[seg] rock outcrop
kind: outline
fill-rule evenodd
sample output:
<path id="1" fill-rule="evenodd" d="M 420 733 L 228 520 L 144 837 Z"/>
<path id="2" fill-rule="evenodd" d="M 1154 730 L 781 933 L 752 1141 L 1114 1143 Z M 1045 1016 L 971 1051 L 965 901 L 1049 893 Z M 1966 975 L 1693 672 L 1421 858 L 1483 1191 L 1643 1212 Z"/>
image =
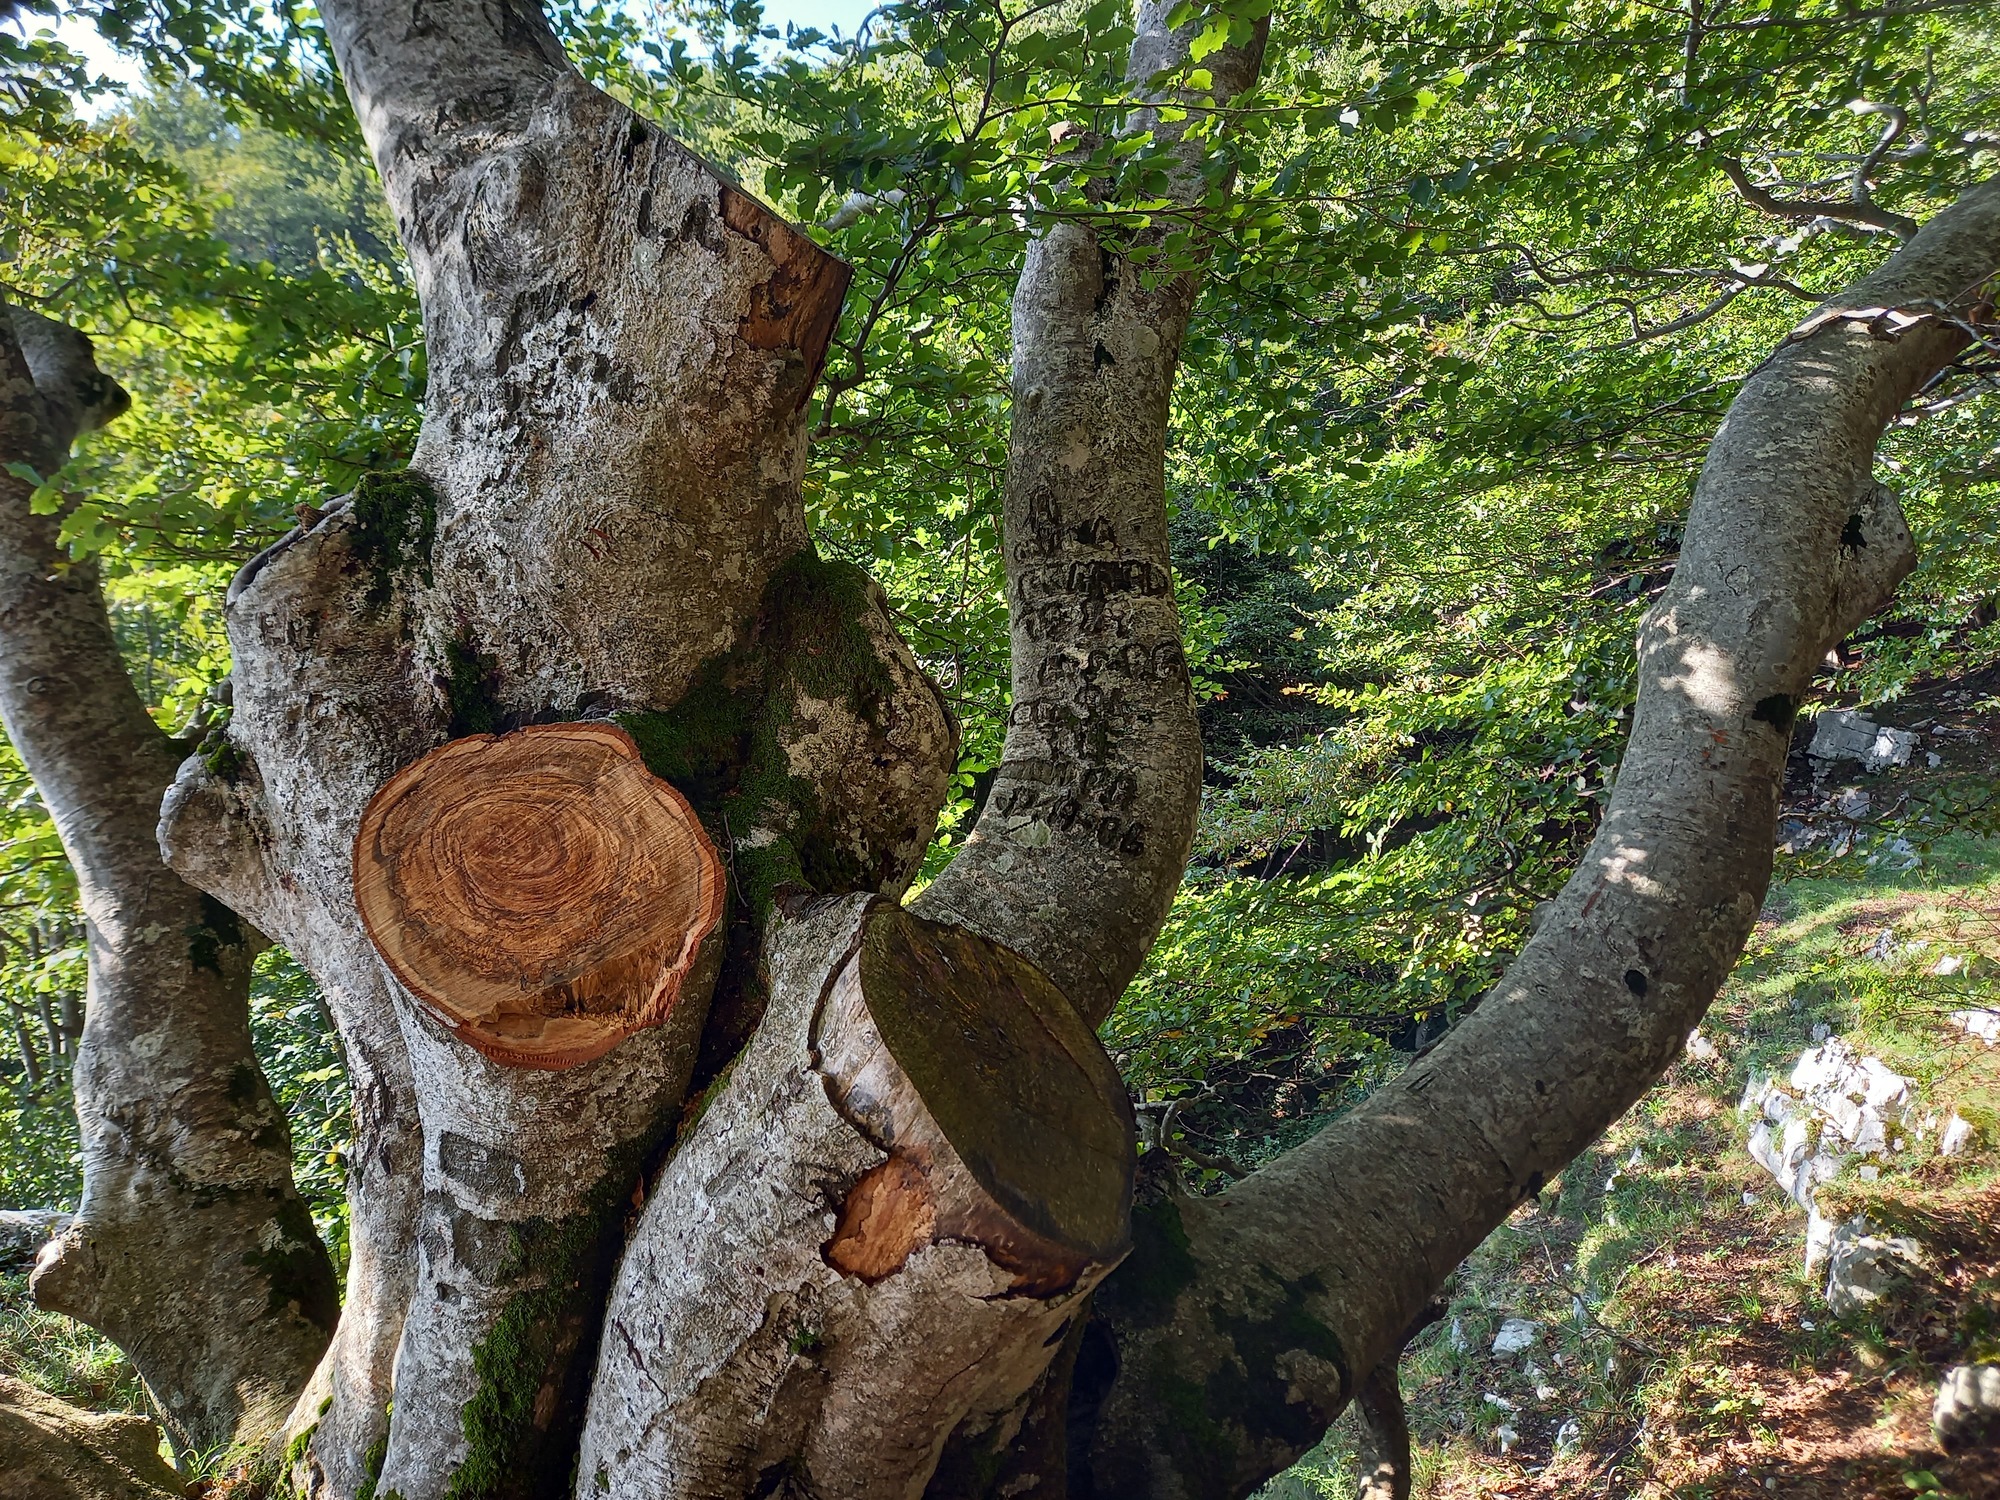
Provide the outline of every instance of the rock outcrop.
<path id="1" fill-rule="evenodd" d="M 1856 1215 L 1833 1229 L 1828 1254 L 1828 1278 L 1824 1295 L 1830 1310 L 1838 1317 L 1858 1313 L 1895 1294 L 1922 1265 L 1922 1252 L 1916 1241 L 1906 1236 L 1887 1236 L 1874 1232 L 1864 1216 Z"/>
<path id="2" fill-rule="evenodd" d="M 0 1210 L 0 1272 L 22 1273 L 31 1269 L 42 1245 L 68 1225 L 71 1215 L 52 1209 L 26 1209 L 22 1210 Z"/>
<path id="3" fill-rule="evenodd" d="M 1855 1158 L 1885 1158 L 1913 1140 L 1914 1092 L 1910 1081 L 1875 1058 L 1858 1056 L 1838 1037 L 1826 1039 L 1800 1056 L 1786 1083 L 1751 1076 L 1738 1109 L 1756 1116 L 1749 1143 L 1749 1152 L 1809 1216 L 1805 1256 L 1809 1271 L 1824 1263 L 1830 1251 L 1836 1226 L 1817 1207 L 1816 1190 Z"/>
<path id="4" fill-rule="evenodd" d="M 2000 1442 L 2000 1363 L 1956 1366 L 1943 1379 L 1933 1407 L 1933 1427 L 1941 1446 L 1948 1451 L 1960 1451 L 1983 1442 Z"/>

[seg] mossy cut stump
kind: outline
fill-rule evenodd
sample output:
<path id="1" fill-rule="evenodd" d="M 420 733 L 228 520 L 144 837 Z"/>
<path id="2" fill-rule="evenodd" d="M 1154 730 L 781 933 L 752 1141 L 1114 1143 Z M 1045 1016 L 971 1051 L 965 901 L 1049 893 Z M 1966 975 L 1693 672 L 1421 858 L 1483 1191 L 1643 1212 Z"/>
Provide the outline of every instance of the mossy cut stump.
<path id="1" fill-rule="evenodd" d="M 502 1064 L 548 1069 L 568 1068 L 601 1056 L 626 1037 L 664 1021 L 724 905 L 724 866 L 682 794 L 647 770 L 629 735 L 612 725 L 572 723 L 456 739 L 407 767 L 376 793 L 363 816 L 354 855 L 354 891 L 365 929 L 398 980 L 473 1047 Z"/>
<path id="2" fill-rule="evenodd" d="M 1074 1284 L 1088 1268 L 1116 1262 L 1127 1242 L 1133 1175 L 1133 1128 L 1126 1090 L 1098 1040 L 1052 983 L 1024 958 L 979 935 L 926 920 L 885 901 L 872 910 L 859 951 L 835 982 L 814 1038 L 839 1109 L 891 1155 L 848 1193 L 826 1253 L 829 1265 L 873 1283 L 893 1273 L 922 1245 L 941 1239 L 975 1243 L 1015 1275 L 1015 1290 L 1044 1296 Z"/>
<path id="3" fill-rule="evenodd" d="M 1001 1443 L 1069 1323 L 1128 1246 L 1134 1170 L 1132 1111 L 1114 1065 L 1067 999 L 1025 958 L 977 934 L 922 918 L 881 897 L 853 896 L 781 903 L 763 946 L 771 999 L 764 1020 L 704 1115 L 680 1140 L 648 1198 L 621 1258 L 581 1451 L 579 1494 L 615 1500 L 705 1500 L 754 1492 L 853 1500 L 922 1495 L 949 1437 L 962 1429 Z"/>

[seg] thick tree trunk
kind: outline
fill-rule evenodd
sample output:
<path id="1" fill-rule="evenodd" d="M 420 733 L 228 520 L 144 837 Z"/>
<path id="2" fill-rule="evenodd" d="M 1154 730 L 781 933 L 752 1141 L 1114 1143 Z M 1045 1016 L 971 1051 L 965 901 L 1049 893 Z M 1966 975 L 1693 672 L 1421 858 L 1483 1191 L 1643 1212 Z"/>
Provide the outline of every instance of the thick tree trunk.
<path id="1" fill-rule="evenodd" d="M 1878 437 L 1908 397 L 1966 347 L 1968 320 L 1991 315 L 1981 289 L 2000 266 L 2000 180 L 1968 190 L 1874 275 L 1820 307 L 1744 384 L 1711 448 L 1698 485 L 1675 578 L 1639 633 L 1639 694 L 1630 741 L 1599 833 L 1548 919 L 1478 1010 L 1434 1052 L 1313 1140 L 1215 1198 L 1158 1203 L 1138 1214 L 1134 1254 L 1096 1299 L 1117 1346 L 1117 1365 L 1072 1482 L 1072 1495 L 1243 1496 L 1313 1445 L 1452 1269 L 1512 1210 L 1590 1144 L 1666 1068 L 1734 965 L 1769 884 L 1777 802 L 1793 715 L 1827 650 L 1886 602 L 1915 559 L 1895 498 L 1870 475 Z"/>
<path id="2" fill-rule="evenodd" d="M 408 11 L 362 1 L 324 7 L 349 91 L 382 173 L 424 300 L 432 392 L 411 474 L 375 477 L 247 567 L 229 591 L 235 709 L 223 752 L 184 765 L 161 827 L 176 869 L 251 913 L 319 978 L 355 1064 L 367 1170 L 353 1178 L 355 1272 L 335 1348 L 291 1422 L 294 1476 L 316 1494 L 554 1494 L 570 1471 L 612 1269 L 645 1174 L 672 1133 L 690 1077 L 725 1067 L 762 1012 L 761 930 L 781 900 L 822 891 L 900 892 L 928 841 L 955 749 L 955 729 L 864 576 L 811 554 L 801 504 L 805 406 L 845 284 L 847 269 L 569 69 L 536 10 L 464 3 Z M 513 755 L 553 723 L 626 742 L 694 808 L 725 867 L 723 924 L 683 952 L 670 1004 L 627 983 L 658 945 L 596 951 L 574 972 L 522 920 L 493 920 L 491 866 L 453 899 L 484 914 L 494 967 L 520 976 L 511 998 L 469 970 L 440 980 L 380 908 L 357 907 L 357 838 L 365 882 L 381 878 L 381 822 L 363 826 L 377 793 L 446 741 Z M 501 884 L 535 886 L 534 855 Z M 540 1045 L 588 1030 L 590 1046 Z M 477 923 L 452 939 L 466 960 Z"/>
<path id="3" fill-rule="evenodd" d="M 1024 367 L 1009 551 L 1027 690 L 1003 786 L 1010 836 L 982 835 L 915 917 L 864 900 L 899 894 L 930 837 L 956 734 L 866 579 L 812 557 L 800 505 L 805 405 L 846 282 L 845 268 L 572 72 L 531 6 L 429 5 L 418 24 L 373 0 L 324 7 L 345 80 L 381 171 L 424 299 L 432 394 L 410 477 L 378 477 L 245 569 L 229 595 L 236 711 L 222 753 L 185 765 L 161 828 L 177 869 L 253 913 L 319 976 L 373 1099 L 369 1137 L 384 1169 L 355 1179 L 356 1276 L 329 1366 L 293 1416 L 295 1475 L 319 1494 L 545 1494 L 561 1487 L 629 1202 L 646 1198 L 600 1362 L 584 1473 L 624 1492 L 730 1493 L 811 1479 L 856 1494 L 921 1493 L 942 1448 L 1004 1452 L 1082 1296 L 1124 1250 L 1130 1123 L 1120 1087 L 1090 1029 L 1132 973 L 1170 904 L 1193 825 L 1200 759 L 1166 566 L 1162 457 L 1168 395 L 1194 280 L 1150 291 L 1085 230 L 1052 236 L 1024 281 Z M 380 808 L 436 745 L 574 720 L 615 721 L 699 815 L 728 867 L 728 911 L 665 1007 L 621 1006 L 623 1042 L 534 1052 L 501 1035 L 573 1024 L 572 979 L 495 927 L 496 964 L 522 975 L 512 997 L 415 964 L 399 920 L 356 900 L 378 880 Z M 648 1193 L 640 1175 L 667 1142 L 687 1082 L 720 1074 L 756 1027 L 769 992 L 778 1003 Z M 1143 11 L 1135 79 L 1186 56 L 1162 6 Z M 1210 60 L 1222 96 L 1254 76 L 1263 33 Z M 848 893 L 855 952 L 798 903 Z M 810 1311 L 811 1337 L 766 1318 L 756 1288 Z M 986 1038 L 987 1056 L 926 1028 L 941 1015 Z M 742 1138 L 769 1140 L 761 1173 L 729 1166 Z M 689 1340 L 717 1378 L 682 1390 Z M 1205 192 L 1187 150 L 1181 190 Z M 406 1162 L 421 1151 L 421 1205 Z"/>
<path id="4" fill-rule="evenodd" d="M 289 1132 L 250 1047 L 247 997 L 254 938 L 231 909 L 180 880 L 163 864 L 153 831 L 179 752 L 153 722 L 124 672 L 93 562 L 70 562 L 57 541 L 61 516 L 32 514 L 29 483 L 0 475 L 0 716 L 52 815 L 77 879 L 89 934 L 89 993 L 72 1077 L 85 1167 L 84 1197 L 72 1223 L 43 1254 L 32 1284 L 39 1303 L 97 1327 L 132 1356 L 183 1451 L 261 1441 L 277 1428 L 319 1359 L 339 1311 L 331 1265 L 292 1181 Z M 97 371 L 86 339 L 59 324 L 0 305 L 0 457 L 50 475 L 65 461 L 73 436 L 124 411 L 125 393 Z"/>
<path id="5" fill-rule="evenodd" d="M 1091 1288 L 1124 1252 L 1131 1188 L 1131 1116 L 1122 1083 L 1100 1045 L 1052 983 L 1015 954 L 963 930 L 933 924 L 876 898 L 846 897 L 780 919 L 767 938 L 773 1003 L 756 1038 L 654 1189 L 621 1272 L 580 1463 L 580 1492 L 641 1500 L 759 1494 L 916 1500 L 954 1429 L 1008 1423 Z"/>

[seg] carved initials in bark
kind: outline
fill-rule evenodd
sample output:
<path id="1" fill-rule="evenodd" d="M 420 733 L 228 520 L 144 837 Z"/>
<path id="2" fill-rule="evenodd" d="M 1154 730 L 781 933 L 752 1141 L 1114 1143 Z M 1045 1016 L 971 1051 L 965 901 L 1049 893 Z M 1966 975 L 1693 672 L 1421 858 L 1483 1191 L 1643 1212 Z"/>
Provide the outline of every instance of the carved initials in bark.
<path id="1" fill-rule="evenodd" d="M 858 1500 L 921 1494 L 949 1434 L 1011 1420 L 1081 1298 L 1124 1253 L 1132 1181 L 1131 1118 L 1122 1085 L 1100 1045 L 1046 978 L 1008 949 L 871 898 L 850 896 L 779 920 L 766 946 L 773 999 L 757 1038 L 655 1188 L 618 1278 L 579 1470 L 581 1492 L 640 1497 L 714 1496 L 793 1476 L 796 1492 Z"/>
<path id="2" fill-rule="evenodd" d="M 723 913 L 722 864 L 684 797 L 646 769 L 629 734 L 604 724 L 560 724 L 455 740 L 403 770 L 378 793 L 364 814 L 355 852 L 355 896 L 367 932 L 398 979 L 449 1023 L 465 1042 L 498 1062 L 554 1070 L 600 1057 L 627 1036 L 661 1022 L 676 1002 L 702 942 Z"/>

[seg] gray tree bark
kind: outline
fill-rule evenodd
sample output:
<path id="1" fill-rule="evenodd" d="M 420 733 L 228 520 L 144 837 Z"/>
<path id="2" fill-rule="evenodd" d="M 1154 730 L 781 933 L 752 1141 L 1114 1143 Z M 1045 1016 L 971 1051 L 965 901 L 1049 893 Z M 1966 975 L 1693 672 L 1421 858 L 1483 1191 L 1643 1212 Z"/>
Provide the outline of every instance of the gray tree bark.
<path id="1" fill-rule="evenodd" d="M 1827 650 L 1886 603 L 1916 559 L 1894 495 L 1871 475 L 1877 440 L 1906 400 L 1966 346 L 1973 320 L 1991 315 L 1984 288 L 2000 265 L 2000 181 L 1984 182 L 1935 217 L 1878 272 L 1823 305 L 1744 383 L 1706 457 L 1673 581 L 1639 631 L 1639 695 L 1630 739 L 1600 831 L 1543 925 L 1475 1013 L 1419 1064 L 1305 1145 L 1210 1200 L 1165 1200 L 1139 1213 L 1132 1260 L 1104 1285 L 1097 1305 L 1117 1344 L 1116 1377 L 1101 1397 L 1072 1495 L 1243 1496 L 1309 1449 L 1464 1255 L 1624 1112 L 1667 1066 L 1732 969 L 1769 886 L 1778 798 L 1793 715 Z M 1194 1400 L 1204 1420 L 1178 1420 Z"/>
<path id="2" fill-rule="evenodd" d="M 890 624 L 884 597 L 859 573 L 814 557 L 803 518 L 804 410 L 845 285 L 846 268 L 571 70 L 533 7 L 429 5 L 415 24 L 397 6 L 357 0 L 324 9 L 344 77 L 394 208 L 424 303 L 432 392 L 410 474 L 374 477 L 245 568 L 231 589 L 226 616 L 236 663 L 227 753 L 185 763 L 160 830 L 175 869 L 250 913 L 320 980 L 355 1065 L 364 1170 L 353 1179 L 354 1274 L 334 1350 L 290 1422 L 293 1476 L 313 1494 L 553 1494 L 568 1476 L 624 1219 L 674 1127 L 691 1077 L 723 1067 L 762 1012 L 761 931 L 781 900 L 822 890 L 899 893 L 928 842 L 955 748 L 955 726 Z M 694 804 L 728 863 L 730 911 L 663 1023 L 574 1068 L 526 1069 L 483 1056 L 385 969 L 356 917 L 352 856 L 364 809 L 389 778 L 449 738 L 565 719 L 615 719 Z"/>
<path id="3" fill-rule="evenodd" d="M 655 1187 L 620 1271 L 579 1467 L 580 1493 L 649 1500 L 745 1493 L 916 1500 L 955 1430 L 1006 1429 L 1092 1287 L 1123 1253 L 1131 1190 L 1131 1112 L 1115 1068 L 1064 996 L 1021 957 L 963 930 L 927 922 L 876 897 L 793 907 L 767 938 L 774 1001 L 753 1043 Z"/>
<path id="4" fill-rule="evenodd" d="M 50 811 L 75 874 L 88 927 L 88 998 L 72 1076 L 86 1174 L 76 1216 L 41 1256 L 32 1284 L 39 1303 L 95 1326 L 131 1356 L 183 1451 L 262 1442 L 279 1424 L 320 1357 L 339 1311 L 331 1264 L 292 1181 L 289 1131 L 251 1050 L 247 986 L 255 936 L 230 908 L 183 882 L 164 866 L 153 836 L 160 801 L 182 752 L 151 720 L 120 659 L 94 561 L 71 562 L 58 542 L 61 514 L 32 514 L 30 482 L 0 474 L 0 718 Z M 97 370 L 88 340 L 65 326 L 0 303 L 0 457 L 48 476 L 61 467 L 77 434 L 114 418 L 130 405 L 121 387 Z"/>
<path id="5" fill-rule="evenodd" d="M 1201 752 L 1168 556 L 1164 462 L 1170 401 L 1181 346 L 1200 282 L 1193 265 L 1152 286 L 1097 228 L 1079 221 L 1057 225 L 1030 245 L 1013 300 L 1012 407 L 1003 519 L 1010 616 L 1012 697 L 1002 761 L 978 821 L 959 854 L 919 898 L 916 909 L 1010 944 L 1051 976 L 1094 1027 L 1103 1021 L 1143 961 L 1169 911 L 1192 845 L 1200 798 Z M 1195 27 L 1167 28 L 1172 0 L 1141 0 L 1127 77 L 1144 98 L 1146 81 L 1185 62 Z M 1173 161 L 1171 194 L 1192 209 L 1211 191 L 1200 175 L 1207 144 L 1184 140 L 1185 122 L 1162 122 L 1152 108 L 1138 110 L 1127 129 L 1152 133 Z M 1213 86 L 1184 102 L 1225 104 L 1256 81 L 1269 21 L 1243 46 L 1225 46 L 1203 58 Z"/>

